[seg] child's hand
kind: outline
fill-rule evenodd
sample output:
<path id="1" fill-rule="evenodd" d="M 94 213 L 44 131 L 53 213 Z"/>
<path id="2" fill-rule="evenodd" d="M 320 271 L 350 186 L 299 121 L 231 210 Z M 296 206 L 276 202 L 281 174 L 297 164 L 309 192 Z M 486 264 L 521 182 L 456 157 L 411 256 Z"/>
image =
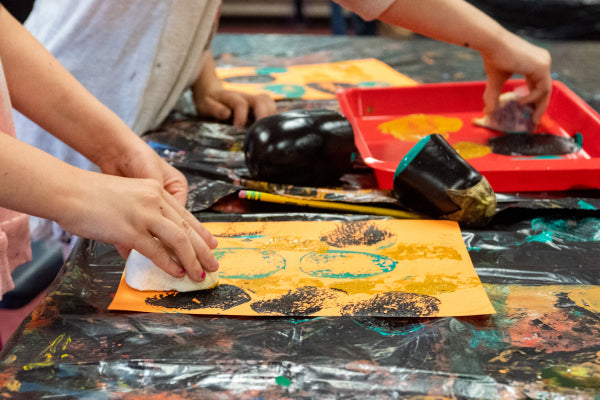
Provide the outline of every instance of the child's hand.
<path id="1" fill-rule="evenodd" d="M 218 263 L 211 250 L 217 247 L 217 240 L 198 220 L 181 205 L 163 188 L 162 184 L 152 179 L 136 179 L 120 177 L 81 170 L 77 175 L 78 182 L 73 182 L 72 191 L 64 195 L 67 211 L 56 220 L 63 228 L 79 236 L 114 244 L 122 257 L 126 258 L 131 249 L 135 249 L 172 276 L 181 277 L 186 273 L 194 280 L 203 281 L 206 272 L 212 272 L 218 270 Z"/>
<path id="2" fill-rule="evenodd" d="M 234 126 L 241 128 L 246 125 L 250 111 L 252 111 L 256 120 L 257 120 L 275 113 L 276 107 L 274 100 L 269 96 L 265 94 L 254 95 L 219 88 L 208 92 L 204 92 L 202 96 L 196 96 L 194 100 L 197 111 L 199 115 L 213 117 L 219 120 L 227 120 L 232 118 Z"/>
<path id="3" fill-rule="evenodd" d="M 185 206 L 187 198 L 188 183 L 185 177 L 182 173 L 158 156 L 159 155 L 140 139 L 131 134 L 130 146 L 117 153 L 120 154 L 117 158 L 103 158 L 98 163 L 103 173 L 126 177 L 136 178 L 153 179 L 160 183 L 166 191 L 172 195 L 180 205 Z"/>
<path id="4" fill-rule="evenodd" d="M 234 126 L 241 128 L 246 125 L 251 110 L 254 115 L 254 119 L 258 120 L 262 118 L 275 113 L 276 109 L 275 101 L 266 94 L 254 95 L 241 92 L 224 89 L 217 75 L 216 68 L 216 64 L 209 49 L 205 54 L 204 61 L 200 74 L 192 85 L 192 91 L 196 110 L 199 115 L 212 117 L 222 121 L 232 119 Z"/>
<path id="5" fill-rule="evenodd" d="M 549 52 L 526 41 L 512 34 L 506 33 L 506 39 L 502 42 L 506 45 L 495 48 L 488 54 L 482 54 L 488 80 L 484 95 L 485 109 L 486 114 L 495 109 L 504 84 L 513 74 L 520 74 L 525 77 L 529 90 L 528 94 L 519 99 L 522 104 L 531 104 L 535 107 L 532 119 L 534 123 L 538 125 L 549 103 L 552 87 L 552 82 L 550 73 L 551 59 Z"/>

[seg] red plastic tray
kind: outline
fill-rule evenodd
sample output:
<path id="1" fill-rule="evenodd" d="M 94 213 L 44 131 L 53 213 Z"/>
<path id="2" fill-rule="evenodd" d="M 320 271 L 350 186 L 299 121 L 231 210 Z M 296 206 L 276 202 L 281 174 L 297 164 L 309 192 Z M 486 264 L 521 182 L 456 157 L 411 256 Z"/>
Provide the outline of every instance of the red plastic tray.
<path id="1" fill-rule="evenodd" d="M 358 150 L 366 164 L 373 168 L 380 188 L 391 189 L 396 168 L 403 157 L 416 142 L 403 141 L 391 135 L 382 133 L 378 128 L 380 124 L 407 115 L 419 113 L 461 118 L 464 124 L 459 131 L 449 134 L 448 140 L 450 144 L 462 141 L 467 141 L 485 145 L 489 138 L 502 134 L 472 124 L 473 118 L 482 116 L 485 81 L 426 84 L 411 87 L 365 88 L 351 88 L 338 92 L 337 96 L 343 113 L 352 125 Z M 562 83 L 554 80 L 550 104 L 536 131 L 571 137 L 578 132 L 583 135 L 583 148 L 578 152 L 562 156 L 545 157 L 533 156 L 508 156 L 491 153 L 483 157 L 467 159 L 470 164 L 486 177 L 496 192 L 543 191 L 559 191 L 573 189 L 600 189 L 600 116 L 586 103 Z M 510 91 L 525 84 L 525 80 L 510 80 L 505 84 L 504 91 Z"/>

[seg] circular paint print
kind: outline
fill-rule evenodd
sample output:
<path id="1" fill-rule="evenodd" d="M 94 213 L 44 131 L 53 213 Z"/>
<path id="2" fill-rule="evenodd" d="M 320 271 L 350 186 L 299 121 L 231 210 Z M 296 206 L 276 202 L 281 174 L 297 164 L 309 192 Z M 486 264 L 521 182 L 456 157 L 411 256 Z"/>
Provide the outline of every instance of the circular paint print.
<path id="1" fill-rule="evenodd" d="M 275 78 L 269 75 L 265 74 L 259 75 L 248 75 L 228 77 L 223 80 L 230 83 L 243 84 L 260 84 L 269 83 L 275 80 Z"/>
<path id="2" fill-rule="evenodd" d="M 219 262 L 220 266 L 219 271 L 221 278 L 238 279 L 260 279 L 268 277 L 285 268 L 286 262 L 282 256 L 270 250 L 254 248 L 243 248 L 222 248 L 215 251 L 213 253 Z"/>
<path id="3" fill-rule="evenodd" d="M 504 155 L 542 156 L 561 155 L 577 152 L 582 147 L 577 142 L 577 138 L 567 138 L 552 134 L 507 134 L 502 136 L 491 138 L 488 142 L 493 153 Z"/>
<path id="4" fill-rule="evenodd" d="M 348 83 L 338 82 L 310 82 L 305 85 L 310 88 L 329 94 L 336 94 L 338 90 L 350 88 L 356 86 Z"/>
<path id="5" fill-rule="evenodd" d="M 288 84 L 273 84 L 271 85 L 265 85 L 262 89 L 270 91 L 278 95 L 280 95 L 286 98 L 299 98 L 303 96 L 306 92 L 304 87 L 298 85 Z"/>
<path id="6" fill-rule="evenodd" d="M 431 296 L 412 293 L 398 292 L 388 292 L 378 294 L 366 300 L 353 304 L 349 304 L 340 309 L 343 316 L 359 317 L 357 316 L 382 317 L 427 317 L 436 316 L 439 312 L 439 307 L 441 302 L 438 298 Z"/>
<path id="7" fill-rule="evenodd" d="M 300 267 L 301 271 L 309 275 L 322 278 L 347 279 L 360 279 L 374 276 L 392 271 L 397 265 L 396 261 L 388 257 L 376 254 L 339 250 L 330 250 L 324 253 L 311 252 L 303 256 L 300 260 Z M 353 269 L 348 267 L 353 265 Z"/>

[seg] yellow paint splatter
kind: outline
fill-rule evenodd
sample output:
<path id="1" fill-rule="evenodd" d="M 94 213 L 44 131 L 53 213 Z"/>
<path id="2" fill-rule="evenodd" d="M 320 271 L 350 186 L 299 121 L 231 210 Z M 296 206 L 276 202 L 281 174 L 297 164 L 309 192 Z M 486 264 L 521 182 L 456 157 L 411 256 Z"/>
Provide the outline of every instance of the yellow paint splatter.
<path id="1" fill-rule="evenodd" d="M 483 145 L 472 142 L 458 142 L 452 145 L 452 146 L 463 159 L 469 159 L 474 158 L 483 157 L 491 153 L 491 147 Z"/>
<path id="2" fill-rule="evenodd" d="M 449 246 L 435 245 L 425 245 L 413 243 L 406 244 L 400 243 L 395 246 L 382 250 L 381 254 L 385 255 L 397 260 L 437 259 L 457 260 L 458 261 L 462 260 L 460 253 L 454 248 Z"/>
<path id="3" fill-rule="evenodd" d="M 381 284 L 382 280 L 377 280 L 370 278 L 372 279 L 359 279 L 348 281 L 341 282 L 331 285 L 331 288 L 343 291 L 349 295 L 353 295 L 355 294 L 362 293 L 371 295 L 378 292 L 377 284 Z"/>
<path id="4" fill-rule="evenodd" d="M 21 386 L 21 382 L 17 380 L 11 380 L 7 382 L 6 381 L 5 388 L 12 392 L 17 392 L 19 391 Z"/>
<path id="5" fill-rule="evenodd" d="M 428 274 L 423 281 L 416 281 L 408 283 L 405 287 L 406 290 L 412 293 L 431 295 L 437 295 L 443 293 L 453 292 L 457 290 L 458 286 L 457 282 L 459 281 L 456 276 L 432 275 Z"/>
<path id="6" fill-rule="evenodd" d="M 390 134 L 399 139 L 405 141 L 418 141 L 424 137 L 436 133 L 441 135 L 448 140 L 449 133 L 459 131 L 464 124 L 460 118 L 423 114 L 412 114 L 383 123 L 378 126 L 381 132 L 386 134 Z"/>
<path id="7" fill-rule="evenodd" d="M 17 359 L 17 356 L 13 354 L 6 356 L 5 362 L 6 364 L 10 364 L 14 363 Z"/>
<path id="8" fill-rule="evenodd" d="M 330 246 L 326 243 L 318 240 L 311 240 L 307 239 L 305 240 L 295 237 L 283 237 L 275 236 L 277 237 L 272 237 L 265 243 L 258 247 L 265 249 L 274 250 L 272 251 L 284 250 L 313 251 L 319 253 L 326 253 Z"/>

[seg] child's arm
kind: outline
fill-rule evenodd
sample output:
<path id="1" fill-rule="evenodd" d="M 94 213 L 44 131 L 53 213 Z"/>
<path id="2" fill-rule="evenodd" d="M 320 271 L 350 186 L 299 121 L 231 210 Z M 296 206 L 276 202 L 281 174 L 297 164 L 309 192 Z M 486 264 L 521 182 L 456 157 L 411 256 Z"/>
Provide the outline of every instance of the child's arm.
<path id="1" fill-rule="evenodd" d="M 217 244 L 216 239 L 155 180 L 125 178 L 78 169 L 63 162 L 42 151 L 0 132 L 0 205 L 24 213 L 56 221 L 65 229 L 79 236 L 98 240 L 116 245 L 122 256 L 126 256 L 130 248 L 134 248 L 149 258 L 158 266 L 174 276 L 182 276 L 183 269 L 195 280 L 203 280 L 203 270 L 214 271 L 219 267 L 211 251 Z M 170 254 L 175 255 L 180 264 L 174 261 Z"/>
<path id="2" fill-rule="evenodd" d="M 211 51 L 207 51 L 203 58 L 203 63 L 201 71 L 192 88 L 194 100 L 197 111 L 200 115 L 210 116 L 222 120 L 227 120 L 233 116 L 233 124 L 238 127 L 243 127 L 246 123 L 248 119 L 248 114 L 252 110 L 256 120 L 272 114 L 276 111 L 276 106 L 274 101 L 266 94 L 254 95 L 224 89 L 216 73 L 216 66 Z"/>
<path id="3" fill-rule="evenodd" d="M 550 54 L 544 49 L 533 45 L 508 31 L 487 15 L 463 0 L 396 0 L 377 18 L 385 23 L 401 26 L 414 32 L 438 40 L 475 49 L 481 53 L 488 78 L 488 83 L 484 97 L 487 113 L 495 108 L 503 84 L 513 74 L 525 75 L 530 91 L 529 95 L 521 99 L 521 103 L 531 103 L 535 104 L 534 122 L 538 123 L 549 102 L 551 90 L 551 77 L 550 73 L 551 59 Z M 341 4 L 352 7 L 352 3 L 364 6 L 369 2 L 353 0 L 339 0 Z"/>

